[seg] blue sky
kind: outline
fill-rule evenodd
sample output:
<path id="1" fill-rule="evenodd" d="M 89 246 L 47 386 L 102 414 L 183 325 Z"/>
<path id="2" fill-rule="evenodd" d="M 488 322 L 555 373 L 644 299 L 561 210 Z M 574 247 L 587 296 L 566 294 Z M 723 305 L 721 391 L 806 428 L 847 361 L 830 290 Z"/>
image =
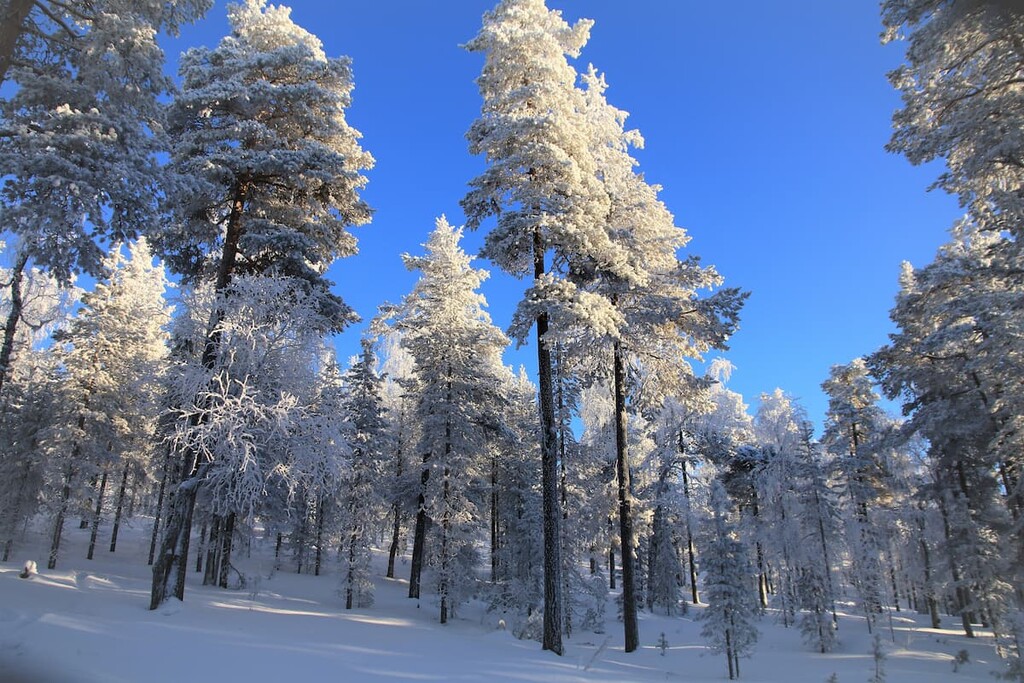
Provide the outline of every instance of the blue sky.
<path id="1" fill-rule="evenodd" d="M 873 351 L 885 342 L 900 262 L 927 263 L 960 212 L 953 198 L 926 190 L 941 168 L 916 167 L 884 150 L 899 98 L 884 76 L 900 62 L 903 45 L 881 46 L 876 3 L 805 0 L 706 2 L 675 0 L 547 0 L 570 21 L 586 16 L 596 22 L 576 69 L 592 63 L 607 75 L 609 102 L 631 113 L 629 124 L 642 132 L 648 145 L 637 154 L 648 180 L 663 185 L 662 198 L 692 237 L 688 250 L 719 269 L 729 284 L 752 292 L 727 356 L 737 367 L 728 385 L 754 404 L 758 395 L 778 387 L 799 398 L 819 425 L 828 404 L 819 389 L 831 366 Z M 320 37 L 329 56 L 352 56 L 356 87 L 349 119 L 377 161 L 364 196 L 376 211 L 372 224 L 356 229 L 361 254 L 337 263 L 330 271 L 339 292 L 367 320 L 383 301 L 398 302 L 415 280 L 402 266 L 400 253 L 419 253 L 436 216 L 443 213 L 456 225 L 464 219 L 458 203 L 484 162 L 469 155 L 464 135 L 481 107 L 475 83 L 483 58 L 459 48 L 479 30 L 481 16 L 496 0 L 328 2 L 292 0 L 293 20 Z M 219 0 L 205 20 L 166 44 L 171 67 L 183 46 L 214 45 L 227 30 L 223 0 Z M 483 287 L 495 322 L 504 329 L 525 284 L 495 273 Z M 342 357 L 356 352 L 361 325 L 338 338 Z M 529 363 L 535 352 L 528 348 L 505 354 L 508 363 Z M 483 234 L 469 234 L 464 247 L 473 254 Z"/>

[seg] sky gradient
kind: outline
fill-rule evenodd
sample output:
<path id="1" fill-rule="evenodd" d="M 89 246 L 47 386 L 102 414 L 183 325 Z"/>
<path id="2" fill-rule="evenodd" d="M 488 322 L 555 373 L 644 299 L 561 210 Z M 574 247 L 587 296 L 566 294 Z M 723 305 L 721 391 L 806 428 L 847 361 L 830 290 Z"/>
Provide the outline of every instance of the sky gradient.
<path id="1" fill-rule="evenodd" d="M 900 63 L 903 45 L 882 46 L 876 3 L 800 1 L 711 3 L 680 0 L 548 0 L 570 23 L 584 16 L 597 22 L 575 68 L 582 73 L 590 62 L 607 75 L 609 103 L 630 113 L 629 126 L 640 130 L 648 144 L 636 154 L 648 180 L 663 186 L 662 198 L 692 239 L 686 250 L 718 268 L 729 284 L 752 292 L 726 356 L 736 367 L 728 386 L 754 406 L 759 395 L 779 387 L 799 399 L 819 426 L 828 405 L 820 387 L 831 366 L 871 352 L 885 343 L 901 260 L 927 264 L 960 212 L 954 199 L 927 189 L 941 168 L 916 166 L 884 150 L 899 99 L 885 75 Z M 484 162 L 469 155 L 464 135 L 482 104 L 474 82 L 483 59 L 458 47 L 478 32 L 481 16 L 496 0 L 327 2 L 292 0 L 293 20 L 320 37 L 329 56 L 351 56 L 356 86 L 349 120 L 377 161 L 364 196 L 376 211 L 371 224 L 355 229 L 361 252 L 331 268 L 337 291 L 367 320 L 384 301 L 398 302 L 412 287 L 415 275 L 404 270 L 400 253 L 419 254 L 437 215 L 445 214 L 454 225 L 464 221 L 459 202 Z M 165 43 L 172 72 L 180 49 L 193 45 L 213 46 L 227 30 L 224 1 L 219 0 L 204 21 Z M 483 286 L 495 324 L 505 329 L 525 284 L 496 273 Z M 342 358 L 358 351 L 359 324 L 338 338 Z M 535 367 L 534 350 L 505 353 L 507 362 Z M 463 247 L 475 254 L 484 235 L 468 234 Z"/>

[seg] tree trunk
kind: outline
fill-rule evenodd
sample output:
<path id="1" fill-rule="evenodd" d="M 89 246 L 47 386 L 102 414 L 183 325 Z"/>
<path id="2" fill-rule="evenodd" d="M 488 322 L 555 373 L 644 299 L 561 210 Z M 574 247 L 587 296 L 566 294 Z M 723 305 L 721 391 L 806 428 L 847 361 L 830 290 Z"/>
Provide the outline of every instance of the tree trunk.
<path id="1" fill-rule="evenodd" d="M 159 535 L 160 527 L 164 511 L 166 486 L 168 477 L 172 476 L 171 468 L 172 464 L 172 447 L 166 446 L 162 475 L 158 489 L 158 495 L 153 527 L 148 558 L 148 565 L 152 566 L 154 562 L 154 558 Z"/>
<path id="2" fill-rule="evenodd" d="M 400 505 L 396 504 L 392 506 L 393 522 L 391 542 L 389 548 L 389 557 L 386 578 L 394 578 L 395 564 L 401 538 L 402 517 Z"/>
<path id="3" fill-rule="evenodd" d="M 91 524 L 90 540 L 87 553 L 87 560 L 93 560 L 102 510 L 105 491 L 108 479 L 108 468 L 105 466 L 102 473 L 97 494 L 95 510 Z"/>
<path id="4" fill-rule="evenodd" d="M 408 598 L 420 598 L 420 582 L 424 556 L 427 525 L 427 517 L 425 509 L 425 493 L 426 485 L 429 479 L 429 469 L 427 465 L 430 459 L 430 454 L 423 454 L 423 467 L 421 473 L 421 487 L 418 499 L 418 506 L 414 534 L 414 541 L 411 562 Z"/>
<path id="5" fill-rule="evenodd" d="M 124 505 L 127 489 L 127 484 L 129 473 L 129 467 L 127 463 L 123 469 L 121 483 L 119 488 L 114 521 L 109 549 L 113 554 L 116 550 L 117 539 L 124 509 Z"/>
<path id="6" fill-rule="evenodd" d="M 221 550 L 222 546 L 221 537 L 223 530 L 223 518 L 215 514 L 209 522 L 208 533 L 205 546 L 206 554 L 206 564 L 203 581 L 203 585 L 216 585 L 219 577 L 219 568 L 221 560 Z M 197 554 L 201 554 L 204 550 L 200 548 Z"/>
<path id="7" fill-rule="evenodd" d="M 442 508 L 445 512 L 442 517 L 441 532 L 441 549 L 440 554 L 441 564 L 438 591 L 440 598 L 440 609 L 439 620 L 441 624 L 447 624 L 449 613 L 449 601 L 450 579 L 448 575 L 450 559 L 449 554 L 449 545 L 451 525 L 448 513 L 449 507 L 448 503 L 449 497 L 449 481 L 450 471 L 446 465 L 444 472 L 444 478 L 442 490 Z M 446 451 L 450 450 L 450 421 L 446 426 Z"/>
<path id="8" fill-rule="evenodd" d="M 10 296 L 10 306 L 4 328 L 4 335 L 0 351 L 0 392 L 8 376 L 18 324 L 21 320 L 24 304 L 21 290 L 24 272 L 28 258 L 27 254 L 24 250 L 19 253 L 11 271 Z M 6 19 L 0 23 L 0 43 L 2 43 L 3 35 L 7 30 L 7 23 Z M 9 8 L 17 2 L 24 2 L 24 0 L 10 0 Z M 0 55 L 0 66 L 2 66 L 2 55 Z M 30 8 L 32 4 L 30 0 L 27 4 Z M 0 74 L 0 82 L 2 82 L 2 74 Z M 0 49 L 4 49 L 1 44 Z M 5 71 L 7 67 L 2 67 Z"/>
<path id="9" fill-rule="evenodd" d="M 0 16 L 0 85 L 6 81 L 6 75 L 14 60 L 14 53 L 24 27 L 24 23 L 35 3 L 35 0 L 7 0 Z"/>
<path id="10" fill-rule="evenodd" d="M 625 370 L 620 343 L 616 341 L 613 347 L 615 419 L 616 425 L 616 465 L 618 480 L 618 494 L 621 560 L 622 572 L 622 599 L 625 642 L 624 647 L 626 653 L 635 651 L 639 644 L 634 569 L 632 520 L 631 507 L 630 473 L 627 448 L 627 418 L 625 399 Z"/>
<path id="11" fill-rule="evenodd" d="M 231 558 L 233 547 L 233 539 L 236 516 L 234 512 L 230 512 L 224 519 L 221 534 L 221 542 L 220 571 L 218 585 L 224 589 L 228 588 L 229 576 L 229 572 L 231 568 Z"/>
<path id="12" fill-rule="evenodd" d="M 207 535 L 209 531 L 208 524 L 204 519 L 200 527 L 199 542 L 197 547 L 195 573 L 203 573 L 203 557 L 204 553 L 207 549 Z"/>
<path id="13" fill-rule="evenodd" d="M 562 634 L 562 612 L 560 542 L 560 515 L 558 495 L 558 488 L 556 428 L 553 401 L 552 364 L 548 343 L 544 338 L 548 330 L 549 320 L 546 312 L 537 316 L 536 325 L 541 432 L 542 480 L 542 509 L 544 549 L 544 603 L 542 648 L 563 655 Z M 534 233 L 534 253 L 535 276 L 538 281 L 545 273 L 544 252 L 539 231 Z"/>
<path id="14" fill-rule="evenodd" d="M 609 584 L 609 590 L 615 590 L 617 586 L 616 581 L 616 569 L 614 545 L 614 521 L 610 515 L 608 519 L 609 545 L 608 556 Z"/>
<path id="15" fill-rule="evenodd" d="M 64 481 L 61 490 L 60 500 L 52 534 L 51 543 L 47 567 L 52 570 L 56 568 L 56 566 L 67 507 L 71 492 L 71 483 L 74 476 L 74 470 L 70 465 L 65 472 Z"/>
<path id="16" fill-rule="evenodd" d="M 387 578 L 394 578 L 394 573 L 395 563 L 401 539 L 402 513 L 401 505 L 396 501 L 392 506 L 393 524 L 392 533 L 392 537 L 389 549 L 389 557 L 387 573 L 386 574 Z M 398 481 L 402 477 L 403 471 L 403 461 L 404 459 L 400 444 L 401 442 L 401 433 L 399 436 L 399 448 L 396 453 L 396 463 L 395 480 Z"/>
<path id="17" fill-rule="evenodd" d="M 491 460 L 491 476 L 490 507 L 490 575 L 492 583 L 497 583 L 498 578 L 499 560 L 498 556 L 499 552 L 499 526 L 498 507 L 499 503 L 498 499 L 497 480 L 497 458 L 492 455 Z"/>
<path id="18" fill-rule="evenodd" d="M 154 565 L 150 609 L 155 609 L 172 593 L 179 601 L 184 598 L 187 559 L 197 490 L 200 483 L 197 454 L 187 452 L 183 454 L 182 481 L 172 495 L 171 511 L 168 515 L 160 556 Z M 250 179 L 244 175 L 235 185 L 214 293 L 222 293 L 230 282 L 237 257 L 239 242 L 243 232 L 242 217 L 250 186 Z M 222 313 L 214 311 L 202 356 L 202 366 L 208 370 L 214 367 L 220 341 L 219 323 Z"/>
<path id="19" fill-rule="evenodd" d="M 324 524 L 324 506 L 323 495 L 318 496 L 317 511 L 317 518 L 316 541 L 315 556 L 314 573 L 315 577 L 320 575 L 322 560 L 322 548 Z"/>
<path id="20" fill-rule="evenodd" d="M 697 605 L 699 602 L 698 583 L 697 585 L 698 575 L 696 565 L 694 540 L 691 521 L 692 511 L 690 504 L 689 475 L 687 469 L 688 459 L 684 456 L 681 462 L 682 466 L 682 471 L 684 492 L 684 496 L 687 502 L 686 519 L 686 525 L 688 566 L 691 589 L 692 604 Z M 683 440 L 682 433 L 680 430 L 680 451 L 683 452 Z"/>

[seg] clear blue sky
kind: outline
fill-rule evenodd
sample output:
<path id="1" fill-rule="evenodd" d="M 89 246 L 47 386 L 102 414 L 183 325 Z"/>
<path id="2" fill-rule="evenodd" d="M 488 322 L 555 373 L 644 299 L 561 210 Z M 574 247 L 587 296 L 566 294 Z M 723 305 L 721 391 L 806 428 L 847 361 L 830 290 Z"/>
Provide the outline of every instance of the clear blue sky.
<path id="1" fill-rule="evenodd" d="M 597 22 L 576 68 L 582 71 L 590 61 L 607 76 L 609 102 L 632 113 L 628 122 L 644 134 L 648 146 L 638 155 L 647 178 L 665 187 L 661 197 L 693 238 L 688 249 L 719 269 L 729 284 L 752 292 L 727 357 L 737 366 L 729 385 L 753 404 L 759 394 L 779 387 L 799 398 L 819 425 L 828 404 L 819 389 L 831 366 L 873 351 L 885 342 L 900 262 L 927 263 L 959 213 L 955 200 L 926 189 L 941 169 L 912 167 L 904 158 L 884 152 L 898 98 L 884 76 L 901 62 L 902 45 L 881 46 L 877 3 L 800 1 L 713 3 L 681 0 L 547 0 L 571 22 L 584 16 Z M 458 47 L 477 33 L 481 16 L 496 0 L 333 2 L 292 0 L 293 20 L 322 38 L 328 55 L 353 58 L 356 89 L 349 117 L 377 161 L 364 196 L 376 210 L 372 224 L 356 229 L 361 253 L 331 268 L 339 292 L 367 320 L 382 301 L 398 302 L 414 283 L 398 255 L 419 252 L 437 214 L 461 224 L 459 201 L 483 162 L 469 155 L 463 135 L 481 108 L 475 84 L 483 59 Z M 171 64 L 185 45 L 214 45 L 227 30 L 223 0 L 219 0 L 206 19 L 166 45 Z M 505 328 L 524 285 L 496 273 L 483 285 L 495 323 Z M 338 339 L 342 357 L 356 352 L 360 325 Z M 533 350 L 505 354 L 509 363 L 530 363 Z M 465 249 L 474 254 L 483 235 L 470 234 Z"/>

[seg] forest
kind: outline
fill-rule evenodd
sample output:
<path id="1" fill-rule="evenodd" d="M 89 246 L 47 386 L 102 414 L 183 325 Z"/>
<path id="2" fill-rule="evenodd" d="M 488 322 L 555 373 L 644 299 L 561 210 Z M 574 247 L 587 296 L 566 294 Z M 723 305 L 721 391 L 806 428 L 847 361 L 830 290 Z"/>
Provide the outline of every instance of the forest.
<path id="1" fill-rule="evenodd" d="M 807 652 L 833 653 L 849 629 L 865 628 L 880 652 L 898 613 L 912 613 L 992 648 L 1000 677 L 1024 683 L 1024 308 L 1022 304 L 1024 205 L 1024 7 L 1000 0 L 882 0 L 883 42 L 905 42 L 904 62 L 887 77 L 902 99 L 887 148 L 913 164 L 940 163 L 934 186 L 959 200 L 963 215 L 929 264 L 902 267 L 888 343 L 853 360 L 839 359 L 821 385 L 829 403 L 820 435 L 804 407 L 781 388 L 761 396 L 754 412 L 729 386 L 728 348 L 750 294 L 701 260 L 636 158 L 645 141 L 608 97 L 604 73 L 579 67 L 594 21 L 568 22 L 544 0 L 499 0 L 464 47 L 479 62 L 479 109 L 460 151 L 483 163 L 460 198 L 464 227 L 439 216 L 418 253 L 401 255 L 416 283 L 399 302 L 382 301 L 374 319 L 362 322 L 326 269 L 358 250 L 353 228 L 373 222 L 365 196 L 375 145 L 347 120 L 355 80 L 349 58 L 327 55 L 319 37 L 293 22 L 289 8 L 252 0 L 227 5 L 230 32 L 213 47 L 189 47 L 172 78 L 159 40 L 214 12 L 212 0 L 0 0 L 0 497 L 0 565 L 40 576 L 69 563 L 68 532 L 87 538 L 85 560 L 108 555 L 151 565 L 150 611 L 188 600 L 195 587 L 259 593 L 246 560 L 262 553 L 277 571 L 333 581 L 338 609 L 372 612 L 382 579 L 394 579 L 442 625 L 479 606 L 518 639 L 563 656 L 569 642 L 615 624 L 625 655 L 646 646 L 639 625 L 647 615 L 698 619 L 701 638 L 732 680 L 755 650 L 767 619 L 799 632 Z M 514 277 L 526 287 L 507 330 L 493 323 L 482 288 L 493 270 Z M 145 530 L 144 558 L 115 555 L 122 529 Z M 334 337 L 365 322 L 359 355 L 339 360 Z M 503 356 L 514 345 L 535 352 L 535 368 L 510 367 Z M 462 245 L 469 232 L 484 234 L 479 255 Z"/>

